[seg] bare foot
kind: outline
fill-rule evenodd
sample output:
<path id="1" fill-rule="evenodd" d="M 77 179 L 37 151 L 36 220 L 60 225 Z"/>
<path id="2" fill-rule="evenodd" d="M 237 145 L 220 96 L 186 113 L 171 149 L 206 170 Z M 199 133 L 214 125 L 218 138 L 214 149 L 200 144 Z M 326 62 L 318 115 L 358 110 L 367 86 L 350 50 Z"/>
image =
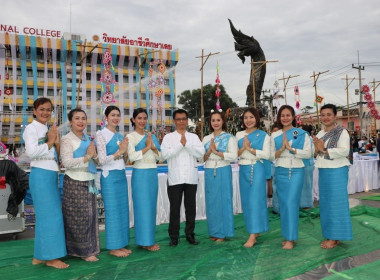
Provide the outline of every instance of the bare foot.
<path id="1" fill-rule="evenodd" d="M 118 250 L 110 250 L 109 254 L 112 255 L 116 256 L 117 257 L 125 257 L 130 256 L 128 255 L 130 254 L 125 251 L 121 249 L 116 249 Z"/>
<path id="2" fill-rule="evenodd" d="M 141 247 L 149 251 L 156 251 L 160 250 L 160 246 L 157 244 L 155 244 L 151 246 L 143 246 Z"/>
<path id="3" fill-rule="evenodd" d="M 124 248 L 119 249 L 129 254 L 133 253 L 131 252 L 133 251 L 128 249 Z"/>
<path id="4" fill-rule="evenodd" d="M 215 242 L 223 242 L 227 240 L 224 238 L 217 238 L 216 237 Z"/>
<path id="5" fill-rule="evenodd" d="M 219 238 L 214 237 L 210 237 L 209 239 L 213 241 L 215 241 Z"/>
<path id="6" fill-rule="evenodd" d="M 282 249 L 289 250 L 293 249 L 294 245 L 294 241 L 290 241 L 286 240 L 288 241 L 283 242 L 283 246 Z"/>
<path id="7" fill-rule="evenodd" d="M 331 249 L 337 247 L 337 245 L 341 242 L 338 240 L 324 240 L 326 241 L 321 242 L 321 248 L 327 249 Z"/>
<path id="8" fill-rule="evenodd" d="M 90 256 L 88 257 L 83 257 L 82 259 L 88 262 L 95 262 L 99 260 L 96 256 Z"/>
<path id="9" fill-rule="evenodd" d="M 247 248 L 250 248 L 254 246 L 257 241 L 256 238 L 259 235 L 257 234 L 250 234 L 250 236 L 246 243 L 243 246 Z"/>
<path id="10" fill-rule="evenodd" d="M 32 264 L 33 265 L 34 265 L 46 263 L 46 261 L 41 260 L 34 258 L 33 257 Z"/>
<path id="11" fill-rule="evenodd" d="M 58 259 L 53 259 L 55 260 L 50 260 L 46 261 L 46 266 L 54 267 L 55 268 L 60 269 L 64 269 L 68 267 L 69 267 L 69 265 Z"/>

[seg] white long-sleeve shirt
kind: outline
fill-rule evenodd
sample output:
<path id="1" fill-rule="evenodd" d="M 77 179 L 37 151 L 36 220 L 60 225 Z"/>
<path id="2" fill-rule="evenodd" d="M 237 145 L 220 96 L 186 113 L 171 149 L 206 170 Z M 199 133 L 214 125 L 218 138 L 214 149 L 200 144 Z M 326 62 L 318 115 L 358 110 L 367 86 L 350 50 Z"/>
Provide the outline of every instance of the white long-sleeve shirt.
<path id="1" fill-rule="evenodd" d="M 347 157 L 348 157 L 350 149 L 350 138 L 348 132 L 344 129 L 341 134 L 337 144 L 337 148 L 328 148 L 328 152 L 330 160 L 324 158 L 324 156 L 320 155 L 317 156 L 317 160 L 315 166 L 319 168 L 338 168 L 351 165 Z M 321 139 L 327 132 L 325 130 L 321 130 L 317 135 L 317 138 Z M 330 140 L 329 138 L 324 144 L 325 149 Z"/>
<path id="2" fill-rule="evenodd" d="M 55 159 L 55 150 L 54 145 L 50 150 L 47 143 L 42 144 L 38 145 L 38 140 L 45 137 L 48 130 L 48 126 L 34 120 L 31 124 L 27 125 L 24 131 L 23 136 L 25 143 L 26 154 L 31 158 L 30 166 L 54 171 L 58 171 L 58 167 L 57 163 Z"/>
<path id="3" fill-rule="evenodd" d="M 124 170 L 125 166 L 124 160 L 125 159 L 121 158 L 115 160 L 115 158 L 112 153 L 112 155 L 107 156 L 106 146 L 110 140 L 114 137 L 115 133 L 106 128 L 96 132 L 96 134 L 97 151 L 99 162 L 101 166 L 103 175 L 108 174 L 108 173 L 104 171 L 115 170 Z"/>
<path id="4" fill-rule="evenodd" d="M 301 168 L 305 166 L 302 160 L 303 159 L 308 159 L 311 157 L 312 153 L 310 139 L 307 133 L 305 132 L 306 134 L 304 138 L 304 142 L 303 149 L 296 149 L 296 153 L 292 154 L 289 150 L 285 149 L 276 160 L 275 165 L 276 167 L 293 168 Z M 275 141 L 274 139 L 277 137 L 283 137 L 283 130 L 279 130 L 275 132 L 270 136 L 273 138 L 273 149 L 275 149 L 271 152 L 275 153 L 276 150 L 275 145 Z M 293 141 L 294 140 L 289 140 L 291 141 L 288 141 L 291 146 Z"/>
<path id="5" fill-rule="evenodd" d="M 230 162 L 235 161 L 237 157 L 237 151 L 238 151 L 236 138 L 233 136 L 231 136 L 228 142 L 227 150 L 223 153 L 224 158 L 221 157 L 212 153 L 209 156 L 206 162 L 205 163 L 205 168 L 215 168 L 224 167 L 230 165 Z M 203 146 L 213 138 L 215 139 L 215 137 L 213 133 L 212 134 L 205 136 L 202 142 Z M 218 144 L 216 144 L 216 148 L 218 149 Z"/>
<path id="6" fill-rule="evenodd" d="M 239 164 L 244 165 L 248 165 L 253 164 L 257 161 L 263 159 L 270 160 L 271 154 L 271 141 L 270 137 L 266 134 L 265 139 L 263 145 L 262 150 L 260 150 L 256 149 L 256 155 L 255 155 L 250 152 L 246 150 L 245 149 L 241 155 L 240 154 Z M 237 141 L 238 141 L 248 135 L 249 134 L 245 131 L 238 131 L 236 135 Z"/>
<path id="7" fill-rule="evenodd" d="M 166 159 L 168 163 L 168 179 L 169 185 L 188 184 L 198 184 L 198 168 L 197 159 L 202 159 L 205 152 L 205 149 L 197 135 L 192 133 L 185 132 L 186 144 L 184 147 L 180 142 L 181 138 L 181 134 L 176 131 L 166 135 L 163 140 L 161 147 L 161 151 L 163 159 Z"/>
<path id="8" fill-rule="evenodd" d="M 157 166 L 156 162 L 160 160 L 161 158 L 161 152 L 158 151 L 158 155 L 150 149 L 144 155 L 142 151 L 143 150 L 138 151 L 137 152 L 135 148 L 138 143 L 146 136 L 140 134 L 136 132 L 133 132 L 127 135 L 127 136 L 129 140 L 128 153 L 129 160 L 134 162 L 133 167 L 133 168 L 146 169 L 152 168 L 156 168 Z"/>

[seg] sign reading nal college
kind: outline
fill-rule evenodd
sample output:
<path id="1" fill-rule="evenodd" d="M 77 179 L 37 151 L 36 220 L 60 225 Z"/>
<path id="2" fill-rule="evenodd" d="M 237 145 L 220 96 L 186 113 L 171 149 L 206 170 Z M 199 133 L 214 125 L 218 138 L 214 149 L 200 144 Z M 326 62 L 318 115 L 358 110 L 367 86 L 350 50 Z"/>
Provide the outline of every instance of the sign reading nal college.
<path id="1" fill-rule="evenodd" d="M 127 38 L 127 36 L 115 37 L 111 37 L 106 34 L 108 33 L 103 33 L 103 42 L 106 43 L 125 45 L 152 48 L 156 48 L 170 50 L 173 48 L 171 44 L 163 43 L 152 42 L 149 38 L 138 37 L 136 41 L 136 39 Z M 39 28 L 29 27 L 23 27 L 22 29 L 14 25 L 0 24 L 0 32 L 4 32 L 18 34 L 21 32 L 26 35 L 38 36 L 42 36 L 56 38 L 62 38 L 62 32 L 58 30 L 43 29 Z"/>
<path id="2" fill-rule="evenodd" d="M 12 33 L 19 34 L 21 30 L 24 34 L 28 35 L 43 36 L 56 38 L 60 38 L 61 36 L 61 31 L 57 30 L 53 30 L 43 29 L 31 27 L 24 27 L 20 29 L 16 26 L 10 25 L 0 24 L 0 31 Z"/>

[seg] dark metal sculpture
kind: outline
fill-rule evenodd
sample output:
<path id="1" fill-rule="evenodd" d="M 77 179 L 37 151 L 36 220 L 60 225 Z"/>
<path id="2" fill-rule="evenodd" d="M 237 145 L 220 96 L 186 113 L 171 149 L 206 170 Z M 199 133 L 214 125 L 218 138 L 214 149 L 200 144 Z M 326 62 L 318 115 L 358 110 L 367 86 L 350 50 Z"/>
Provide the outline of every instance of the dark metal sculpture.
<path id="1" fill-rule="evenodd" d="M 250 61 L 258 62 L 265 61 L 265 56 L 263 51 L 260 46 L 259 42 L 252 36 L 250 37 L 244 34 L 240 31 L 236 30 L 230 19 L 228 19 L 230 24 L 231 31 L 235 40 L 235 50 L 238 51 L 238 56 L 244 64 L 245 60 L 245 56 L 250 56 Z M 260 96 L 261 94 L 266 72 L 266 65 L 258 64 L 253 64 L 253 69 L 255 69 L 254 79 L 255 83 L 255 91 L 256 107 L 261 107 Z M 252 80 L 252 66 L 251 68 L 250 77 L 250 81 L 246 91 L 247 98 L 246 101 L 246 105 L 250 106 L 254 105 L 253 91 Z"/>

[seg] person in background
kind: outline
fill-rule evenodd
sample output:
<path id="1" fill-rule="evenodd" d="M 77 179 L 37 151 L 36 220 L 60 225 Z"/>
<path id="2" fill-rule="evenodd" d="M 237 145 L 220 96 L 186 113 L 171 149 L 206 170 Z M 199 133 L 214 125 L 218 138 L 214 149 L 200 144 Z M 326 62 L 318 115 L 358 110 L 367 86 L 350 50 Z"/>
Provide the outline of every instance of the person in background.
<path id="1" fill-rule="evenodd" d="M 180 209 L 183 196 L 184 198 L 186 221 L 185 233 L 187 241 L 193 245 L 198 245 L 199 242 L 195 239 L 194 228 L 195 230 L 196 204 L 196 195 L 198 180 L 198 168 L 197 159 L 202 159 L 205 153 L 205 149 L 197 135 L 192 133 L 187 132 L 188 118 L 188 112 L 182 109 L 179 109 L 173 112 L 173 120 L 177 130 L 164 136 L 162 144 L 162 156 L 168 163 L 168 194 L 170 205 L 170 219 L 168 231 L 171 240 L 169 246 L 177 246 L 179 241 L 180 219 Z"/>
<path id="2" fill-rule="evenodd" d="M 29 179 L 29 184 L 33 202 L 36 220 L 35 230 L 34 251 L 33 265 L 44 263 L 48 266 L 60 269 L 67 268 L 69 265 L 58 259 L 66 255 L 65 237 L 60 195 L 58 185 L 58 155 L 60 151 L 59 137 L 57 128 L 55 124 L 49 130 L 47 125 L 52 116 L 53 106 L 51 100 L 47 98 L 42 97 L 35 100 L 33 106 L 33 115 L 35 119 L 32 123 L 26 126 L 23 136 L 25 143 L 26 154 L 31 158 L 31 169 Z"/>
<path id="3" fill-rule="evenodd" d="M 156 162 L 160 160 L 161 156 L 161 148 L 155 135 L 144 132 L 148 121 L 148 115 L 146 110 L 142 108 L 134 109 L 132 120 L 135 131 L 127 135 L 130 144 L 128 150 L 129 160 L 133 161 L 132 182 L 132 195 L 134 211 L 135 244 L 149 251 L 158 251 L 161 247 L 155 241 L 156 218 L 157 208 L 158 184 L 158 174 Z"/>
<path id="4" fill-rule="evenodd" d="M 129 212 L 128 185 L 125 172 L 125 160 L 127 159 L 128 139 L 123 137 L 117 130 L 120 120 L 120 111 L 118 107 L 111 105 L 106 108 L 104 114 L 106 121 L 106 127 L 96 133 L 96 139 L 99 162 L 102 170 L 100 178 L 101 190 L 105 212 L 105 224 L 106 246 L 110 254 L 119 257 L 126 257 L 133 252 L 127 248 L 123 248 L 129 244 Z"/>
<path id="5" fill-rule="evenodd" d="M 206 152 L 204 156 L 205 166 L 205 195 L 207 222 L 210 239 L 217 242 L 225 241 L 226 237 L 234 237 L 233 196 L 232 169 L 230 163 L 237 159 L 237 143 L 235 137 L 230 134 L 225 132 L 227 128 L 226 118 L 224 112 L 215 111 L 211 111 L 210 118 L 210 130 L 212 134 L 205 136 L 202 142 L 205 148 Z"/>
<path id="6" fill-rule="evenodd" d="M 312 131 L 313 127 L 310 125 L 302 125 L 301 128 L 308 133 L 308 134 L 310 141 L 312 154 L 310 158 L 308 159 L 303 159 L 304 165 L 305 165 L 304 178 L 303 186 L 301 196 L 300 203 L 300 207 L 303 208 L 307 209 L 312 207 L 313 205 L 313 183 L 314 161 L 314 147 L 311 135 L 312 135 Z"/>
<path id="7" fill-rule="evenodd" d="M 71 126 L 71 131 L 62 138 L 61 149 L 61 156 L 63 165 L 66 169 L 64 179 L 62 208 L 64 220 L 66 241 L 66 246 L 68 255 L 79 257 L 86 261 L 91 262 L 99 261 L 96 255 L 100 253 L 99 236 L 99 230 L 97 212 L 97 189 L 94 182 L 97 170 L 96 166 L 98 159 L 95 145 L 91 138 L 83 132 L 87 126 L 87 114 L 82 110 L 77 108 L 71 110 L 68 114 L 68 119 Z"/>
<path id="8" fill-rule="evenodd" d="M 380 158 L 380 133 L 378 133 L 377 136 L 376 145 L 376 149 L 379 155 L 379 160 Z"/>
<path id="9" fill-rule="evenodd" d="M 320 218 L 323 236 L 327 239 L 321 243 L 321 247 L 325 249 L 330 249 L 335 247 L 339 244 L 340 240 L 352 240 L 353 237 L 348 198 L 347 186 L 348 182 L 348 167 L 350 164 L 348 158 L 350 147 L 350 139 L 347 130 L 341 126 L 336 124 L 336 118 L 337 110 L 335 105 L 331 104 L 327 104 L 321 107 L 321 120 L 325 128 L 319 132 L 313 139 L 315 148 L 316 166 L 319 170 L 319 192 Z"/>
<path id="10" fill-rule="evenodd" d="M 311 155 L 311 145 L 310 140 L 307 134 L 304 130 L 295 127 L 296 124 L 294 108 L 288 105 L 283 105 L 279 110 L 277 118 L 277 122 L 281 128 L 279 131 L 272 133 L 272 137 L 275 144 L 275 151 L 276 165 L 275 176 L 276 184 L 279 200 L 281 223 L 281 231 L 283 236 L 286 240 L 283 243 L 283 249 L 293 249 L 295 241 L 298 239 L 298 233 L 299 211 L 300 199 L 304 178 L 304 164 L 302 159 L 309 159 Z"/>
<path id="11" fill-rule="evenodd" d="M 364 134 L 359 142 L 358 141 L 359 152 L 363 153 L 366 152 L 366 146 L 368 141 L 366 140 L 368 140 L 366 136 Z"/>

